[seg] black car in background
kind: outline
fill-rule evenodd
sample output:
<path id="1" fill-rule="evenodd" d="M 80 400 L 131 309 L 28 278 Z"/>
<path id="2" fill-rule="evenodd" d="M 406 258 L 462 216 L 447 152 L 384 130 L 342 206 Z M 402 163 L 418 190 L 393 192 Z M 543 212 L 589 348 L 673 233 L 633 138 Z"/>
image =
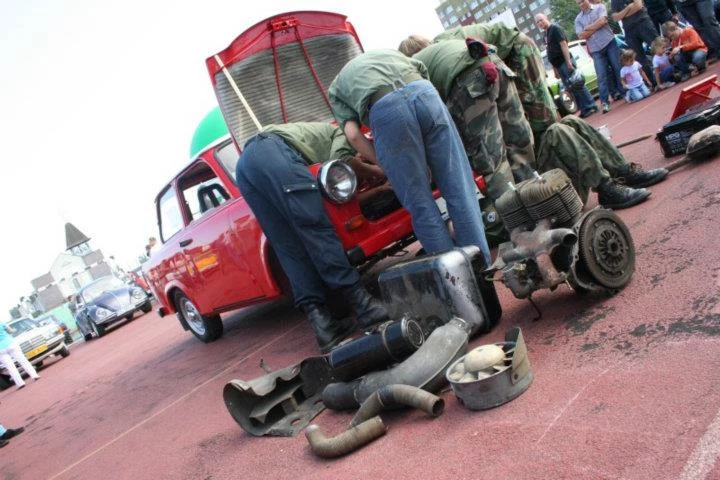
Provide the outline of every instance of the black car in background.
<path id="1" fill-rule="evenodd" d="M 96 280 L 82 288 L 76 296 L 77 310 L 76 317 L 77 325 L 86 341 L 94 337 L 100 337 L 104 335 L 107 328 L 125 319 L 132 320 L 136 311 L 140 310 L 144 313 L 151 312 L 151 299 L 143 289 L 133 284 L 128 285 L 116 277 L 108 276 Z"/>

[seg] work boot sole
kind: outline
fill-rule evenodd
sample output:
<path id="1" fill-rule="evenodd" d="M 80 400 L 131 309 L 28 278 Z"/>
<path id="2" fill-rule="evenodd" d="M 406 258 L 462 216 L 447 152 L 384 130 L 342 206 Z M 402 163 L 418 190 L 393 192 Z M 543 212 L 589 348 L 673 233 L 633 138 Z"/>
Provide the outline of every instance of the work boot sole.
<path id="1" fill-rule="evenodd" d="M 612 204 L 604 203 L 600 204 L 605 208 L 607 208 L 615 210 L 627 208 L 631 207 L 643 202 L 650 196 L 652 192 L 646 191 L 645 193 L 639 196 L 633 198 L 625 202 Z"/>

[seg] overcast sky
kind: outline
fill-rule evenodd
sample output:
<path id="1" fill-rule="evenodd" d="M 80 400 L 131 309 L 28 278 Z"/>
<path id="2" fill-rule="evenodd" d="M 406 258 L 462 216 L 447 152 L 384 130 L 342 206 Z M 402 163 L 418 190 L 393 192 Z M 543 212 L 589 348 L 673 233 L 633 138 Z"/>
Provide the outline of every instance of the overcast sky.
<path id="1" fill-rule="evenodd" d="M 152 201 L 159 190 L 188 160 L 190 139 L 199 120 L 216 104 L 204 63 L 205 58 L 225 48 L 241 31 L 272 15 L 295 10 L 322 10 L 346 14 L 357 30 L 365 49 L 394 48 L 411 32 L 432 36 L 443 30 L 434 10 L 440 0 L 271 1 L 213 0 L 194 1 L 128 0 L 113 2 L 90 0 L 3 0 L 0 15 L 0 140 L 3 152 L 0 197 L 4 219 L 0 243 L 3 258 L 0 291 L 0 309 L 4 318 L 20 296 L 32 292 L 30 280 L 47 272 L 57 255 L 65 250 L 64 223 L 71 222 L 91 239 L 91 247 L 101 249 L 106 256 L 113 255 L 122 267 L 134 268 L 149 236 L 158 234 Z"/>

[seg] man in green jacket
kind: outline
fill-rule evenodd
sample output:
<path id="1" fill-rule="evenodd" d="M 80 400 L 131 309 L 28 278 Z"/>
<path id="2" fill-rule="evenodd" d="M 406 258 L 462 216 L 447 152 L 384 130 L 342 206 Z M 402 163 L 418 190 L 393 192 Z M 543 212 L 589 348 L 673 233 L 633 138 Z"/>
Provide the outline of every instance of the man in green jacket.
<path id="1" fill-rule="evenodd" d="M 361 162 L 340 129 L 327 123 L 293 123 L 280 125 L 269 125 L 247 142 L 236 168 L 236 179 L 243 196 L 255 215 L 279 260 L 290 282 L 296 306 L 305 313 L 313 328 L 321 352 L 325 354 L 356 330 L 351 320 L 333 318 L 326 306 L 326 293 L 327 289 L 340 291 L 354 310 L 360 327 L 366 328 L 389 318 L 386 309 L 368 293 L 361 283 L 357 270 L 350 265 L 342 246 L 326 214 L 316 179 L 308 170 L 308 165 L 336 158 L 350 162 L 360 175 L 383 174 L 378 167 Z"/>

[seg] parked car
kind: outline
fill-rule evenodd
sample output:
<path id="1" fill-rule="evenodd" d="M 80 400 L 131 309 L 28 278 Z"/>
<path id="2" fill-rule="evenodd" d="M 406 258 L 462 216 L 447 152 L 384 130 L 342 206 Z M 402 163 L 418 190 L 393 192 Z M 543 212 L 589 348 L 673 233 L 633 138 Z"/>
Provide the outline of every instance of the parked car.
<path id="1" fill-rule="evenodd" d="M 561 115 L 565 115 L 575 113 L 578 108 L 574 98 L 571 93 L 566 91 L 559 78 L 555 76 L 554 70 L 547 57 L 546 51 L 542 51 L 542 55 L 546 70 L 548 87 L 552 96 Z M 568 43 L 569 50 L 575 61 L 578 68 L 582 73 L 585 79 L 585 84 L 592 96 L 597 96 L 599 92 L 596 72 L 595 72 L 593 59 L 587 51 L 585 44 L 585 40 L 577 40 Z"/>
<path id="2" fill-rule="evenodd" d="M 78 310 L 76 314 L 76 322 L 85 340 L 103 336 L 109 327 L 124 320 L 132 320 L 136 311 L 141 311 L 145 314 L 151 310 L 151 299 L 141 287 L 126 284 L 116 277 L 108 276 L 96 280 L 83 287 L 77 294 L 76 299 Z"/>
<path id="3" fill-rule="evenodd" d="M 62 330 L 66 344 L 71 344 L 73 341 L 73 339 L 66 324 L 60 320 L 53 314 L 48 314 L 35 319 L 37 323 L 41 326 L 50 325 L 56 325 Z"/>
<path id="4" fill-rule="evenodd" d="M 49 323 L 41 325 L 33 319 L 23 318 L 8 323 L 13 331 L 12 335 L 19 344 L 23 352 L 32 365 L 37 367 L 41 366 L 44 360 L 52 355 L 57 355 L 65 357 L 71 354 L 65 343 L 63 332 L 59 326 L 53 323 Z M 4 367 L 0 367 L 0 389 L 8 388 L 12 383 L 9 373 Z M 24 373 L 20 367 L 20 372 Z"/>
<path id="5" fill-rule="evenodd" d="M 288 282 L 261 228 L 235 183 L 235 169 L 241 145 L 257 132 L 259 124 L 334 120 L 327 98 L 327 89 L 339 70 L 350 60 L 362 52 L 362 46 L 353 27 L 342 14 L 306 11 L 281 14 L 258 23 L 240 35 L 224 50 L 205 60 L 220 107 L 205 118 L 196 132 L 191 147 L 191 162 L 161 189 L 156 198 L 156 210 L 162 247 L 143 264 L 143 271 L 160 305 L 159 316 L 177 313 L 180 324 L 205 343 L 222 336 L 221 312 L 277 299 L 288 290 Z M 376 196 L 368 196 L 374 185 L 356 185 L 354 173 L 342 162 L 328 161 L 321 165 L 308 166 L 325 198 L 326 211 L 351 264 L 364 268 L 414 242 L 410 214 L 402 208 L 392 190 Z M 477 177 L 478 189 L 484 189 L 482 177 Z M 442 212 L 444 204 L 435 191 Z"/>
<path id="6" fill-rule="evenodd" d="M 138 286 L 147 292 L 149 296 L 153 294 L 146 280 L 142 271 L 141 267 L 138 267 L 126 273 L 127 274 L 131 282 Z"/>

